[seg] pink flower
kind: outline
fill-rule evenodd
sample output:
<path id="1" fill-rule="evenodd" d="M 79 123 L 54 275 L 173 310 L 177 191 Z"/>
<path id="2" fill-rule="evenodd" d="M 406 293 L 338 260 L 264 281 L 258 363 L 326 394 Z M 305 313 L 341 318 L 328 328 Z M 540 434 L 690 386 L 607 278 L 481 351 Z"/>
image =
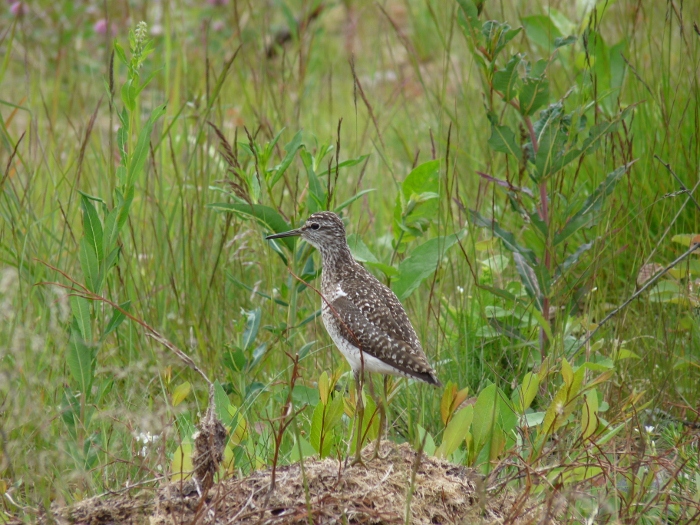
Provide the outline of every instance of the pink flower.
<path id="1" fill-rule="evenodd" d="M 16 1 L 11 4 L 10 10 L 13 15 L 17 17 L 19 17 L 25 14 L 25 8 L 24 3 L 20 1 Z"/>
<path id="2" fill-rule="evenodd" d="M 98 34 L 103 35 L 107 34 L 108 28 L 108 24 L 107 19 L 102 18 L 95 23 L 93 27 L 94 31 Z M 113 22 L 110 26 L 110 32 L 111 36 L 116 36 L 117 32 L 117 28 Z"/>

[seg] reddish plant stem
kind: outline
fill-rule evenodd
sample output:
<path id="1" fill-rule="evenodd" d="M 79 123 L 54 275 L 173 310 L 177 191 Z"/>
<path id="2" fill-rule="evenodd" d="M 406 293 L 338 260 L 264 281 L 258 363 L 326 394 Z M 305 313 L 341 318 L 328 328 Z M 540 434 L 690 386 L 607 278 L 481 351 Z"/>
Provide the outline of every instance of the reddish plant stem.
<path id="1" fill-rule="evenodd" d="M 547 227 L 548 232 L 550 228 L 549 219 L 547 183 L 545 179 L 539 182 L 540 204 L 538 211 L 540 218 Z M 523 117 L 529 133 L 535 157 L 539 147 L 537 138 L 532 121 L 527 115 Z M 545 241 L 544 256 L 543 264 L 548 271 L 551 269 L 552 260 L 548 237 Z M 541 359 L 544 360 L 546 356 L 547 336 L 544 328 L 540 328 L 540 347 Z M 542 314 L 546 322 L 549 318 L 550 298 L 545 294 L 542 301 Z"/>

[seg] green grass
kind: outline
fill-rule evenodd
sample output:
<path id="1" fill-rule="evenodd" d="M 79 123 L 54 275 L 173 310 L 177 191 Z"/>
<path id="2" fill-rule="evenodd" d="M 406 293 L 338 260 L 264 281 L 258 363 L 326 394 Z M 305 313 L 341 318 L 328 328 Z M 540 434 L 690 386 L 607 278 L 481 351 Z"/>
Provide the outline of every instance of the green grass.
<path id="1" fill-rule="evenodd" d="M 494 382 L 509 396 L 524 374 L 540 365 L 536 330 L 527 331 L 525 344 L 501 334 L 485 338 L 488 306 L 506 305 L 474 283 L 503 286 L 519 281 L 510 253 L 497 243 L 492 251 L 510 261 L 503 273 L 484 270 L 487 254 L 474 246 L 492 234 L 469 223 L 466 209 L 476 209 L 521 235 L 523 222 L 511 208 L 504 192 L 478 177 L 477 170 L 527 186 L 529 177 L 486 143 L 490 133 L 478 71 L 456 19 L 457 3 L 436 0 L 332 3 L 269 59 L 266 47 L 288 23 L 284 10 L 299 18 L 311 10 L 310 1 L 274 2 L 270 10 L 235 0 L 225 6 L 160 4 L 131 9 L 129 21 L 111 11 L 119 42 L 127 48 L 129 24 L 142 19 L 161 30 L 141 77 L 160 69 L 141 96 L 132 121 L 140 127 L 156 105 L 167 104 L 166 114 L 156 123 L 144 172 L 139 176 L 128 222 L 120 234 L 120 259 L 101 293 L 118 304 L 131 299 L 131 312 L 186 351 L 207 374 L 224 385 L 230 403 L 241 407 L 250 432 L 248 448 L 240 447 L 237 467 L 256 454 L 263 466 L 272 459 L 270 424 L 286 400 L 293 354 L 311 342 L 302 361 L 295 402 L 317 401 L 317 381 L 322 372 L 349 371 L 317 317 L 298 327 L 318 310 L 321 300 L 309 289 L 297 292 L 284 263 L 263 238 L 267 230 L 251 220 L 214 211 L 205 205 L 224 200 L 226 170 L 210 120 L 232 142 L 248 144 L 245 128 L 262 145 L 285 128 L 268 167 L 284 158 L 283 148 L 300 129 L 310 152 L 323 144 L 335 144 L 341 117 L 340 161 L 369 154 L 368 161 L 340 171 L 334 197 L 337 205 L 364 189 L 375 189 L 346 208 L 347 230 L 360 236 L 381 263 L 398 265 L 423 240 L 467 229 L 461 248 L 452 248 L 432 275 L 404 303 L 439 377 L 475 394 Z M 0 352 L 1 462 L 5 511 L 29 517 L 52 501 L 69 502 L 168 474 L 173 453 L 207 405 L 207 386 L 175 357 L 128 320 L 96 348 L 96 369 L 89 399 L 79 394 L 66 357 L 72 315 L 65 289 L 44 282 L 69 283 L 46 263 L 83 282 L 77 247 L 83 234 L 80 191 L 104 199 L 112 208 L 118 161 L 116 130 L 126 69 L 114 60 L 115 106 L 111 110 L 107 95 L 111 42 L 92 28 L 105 7 L 64 3 L 33 7 L 19 20 L 5 10 L 0 27 L 0 165 L 3 169 L 0 202 Z M 602 10 L 595 26 L 609 47 L 622 41 L 627 62 L 619 95 L 597 92 L 580 40 L 550 64 L 551 103 L 575 87 L 567 102 L 572 108 L 595 102 L 602 109 L 596 118 L 636 103 L 632 116 L 575 170 L 566 169 L 554 178 L 553 217 L 564 226 L 568 201 L 585 198 L 613 169 L 632 159 L 639 159 L 606 203 L 599 224 L 576 238 L 598 241 L 564 280 L 575 290 L 586 288 L 576 317 L 556 321 L 551 365 L 560 370 L 565 322 L 593 322 L 634 293 L 637 272 L 644 262 L 670 263 L 685 248 L 671 241 L 672 235 L 698 232 L 698 208 L 677 192 L 680 185 L 654 156 L 664 159 L 689 189 L 697 183 L 700 166 L 700 38 L 691 25 L 700 18 L 697 4 L 619 1 Z M 696 290 L 657 303 L 643 295 L 595 337 L 604 342 L 593 354 L 609 358 L 616 338 L 639 357 L 616 363 L 614 376 L 598 389 L 613 413 L 631 393 L 644 392 L 641 403 L 650 403 L 614 440 L 619 451 L 632 441 L 653 407 L 690 421 L 699 398 Z M 430 160 L 442 159 L 437 212 L 424 237 L 397 254 L 392 246 L 394 205 L 402 183 L 414 165 Z M 391 408 L 390 439 L 417 441 L 419 424 L 439 440 L 441 391 L 403 381 Z M 296 157 L 280 184 L 260 198 L 296 225 L 306 216 L 307 177 L 302 161 Z M 522 17 L 559 10 L 578 24 L 581 20 L 568 1 L 533 2 L 506 0 L 486 3 L 486 16 L 520 27 Z M 243 373 L 227 366 L 225 356 L 242 347 L 249 313 L 260 308 L 258 337 L 240 353 L 248 360 L 262 343 L 267 349 L 255 367 Z M 662 423 L 664 439 L 641 456 L 647 463 L 676 451 L 697 456 L 697 441 L 679 445 Z M 312 409 L 307 408 L 284 438 L 281 461 L 291 461 L 296 440 L 308 433 Z M 612 479 L 606 484 L 620 516 L 638 517 L 662 506 L 654 500 L 645 511 L 625 507 Z M 523 32 L 507 48 L 535 59 L 549 56 Z M 103 333 L 112 309 L 95 302 L 93 333 Z M 559 380 L 555 374 L 532 405 L 546 411 Z M 177 407 L 171 401 L 175 388 L 189 380 L 193 392 Z M 606 449 L 609 462 L 629 471 L 632 461 Z M 142 457 L 138 434 L 159 435 Z M 311 252 L 298 251 L 294 271 L 300 275 Z M 351 59 L 372 113 L 354 86 Z M 699 472 L 691 460 L 682 468 L 694 481 Z M 252 170 L 253 160 L 238 146 L 241 161 Z M 225 64 L 240 49 L 218 90 Z M 574 431 L 567 426 L 559 432 L 562 445 Z M 685 494 L 698 494 L 693 480 L 684 486 Z M 513 114 L 504 113 L 504 121 L 515 127 Z M 350 439 L 346 421 L 340 438 Z"/>

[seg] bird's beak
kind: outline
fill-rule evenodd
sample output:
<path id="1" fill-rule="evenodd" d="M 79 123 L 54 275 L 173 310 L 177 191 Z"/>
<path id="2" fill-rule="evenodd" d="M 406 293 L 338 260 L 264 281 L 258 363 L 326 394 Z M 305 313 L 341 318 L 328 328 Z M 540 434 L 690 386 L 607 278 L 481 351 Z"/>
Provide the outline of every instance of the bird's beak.
<path id="1" fill-rule="evenodd" d="M 281 233 L 266 236 L 266 240 L 276 239 L 281 238 L 299 236 L 303 233 L 301 228 L 298 229 L 296 229 Z"/>

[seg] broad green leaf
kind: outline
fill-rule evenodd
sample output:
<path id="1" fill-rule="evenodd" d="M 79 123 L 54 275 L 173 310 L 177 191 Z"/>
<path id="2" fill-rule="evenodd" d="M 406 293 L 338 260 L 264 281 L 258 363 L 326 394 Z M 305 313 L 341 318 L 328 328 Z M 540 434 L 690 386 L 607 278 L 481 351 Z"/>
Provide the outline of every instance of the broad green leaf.
<path id="1" fill-rule="evenodd" d="M 535 77 L 536 78 L 529 77 L 524 81 L 519 93 L 520 112 L 527 117 L 549 102 L 549 83 L 545 76 Z"/>
<path id="2" fill-rule="evenodd" d="M 121 248 L 118 246 L 109 253 L 103 262 L 103 264 L 100 269 L 101 275 L 106 276 L 109 269 L 110 269 L 116 264 Z"/>
<path id="3" fill-rule="evenodd" d="M 137 141 L 133 151 L 130 156 L 130 161 L 128 167 L 127 182 L 127 186 L 133 186 L 137 178 L 143 170 L 149 151 L 150 137 L 155 123 L 166 111 L 166 106 L 158 106 L 151 114 L 149 118 L 139 133 Z"/>
<path id="4" fill-rule="evenodd" d="M 379 414 L 374 401 L 371 397 L 363 395 L 365 409 L 362 428 L 363 428 L 363 434 L 364 438 L 363 445 L 376 439 L 379 431 Z M 354 454 L 356 445 L 356 439 L 353 439 L 351 446 L 351 454 Z"/>
<path id="5" fill-rule="evenodd" d="M 582 407 L 581 430 L 582 437 L 584 440 L 589 438 L 598 429 L 598 397 L 595 389 L 584 393 L 584 402 Z"/>
<path id="6" fill-rule="evenodd" d="M 563 101 L 558 101 L 551 104 L 545 109 L 542 110 L 538 118 L 533 124 L 533 128 L 538 144 L 542 142 L 543 136 L 547 129 L 554 126 L 561 121 L 563 110 Z"/>
<path id="7" fill-rule="evenodd" d="M 510 260 L 508 256 L 501 253 L 497 253 L 479 262 L 484 268 L 489 270 L 492 274 L 499 275 L 503 273 L 507 269 L 510 264 Z"/>
<path id="8" fill-rule="evenodd" d="M 438 175 L 440 164 L 439 160 L 425 162 L 413 169 L 402 183 L 400 192 L 397 196 L 394 212 L 395 238 L 401 238 L 405 242 L 411 240 L 412 235 L 406 235 L 406 229 L 402 226 L 413 227 L 434 220 L 437 215 L 439 203 L 437 199 L 430 199 L 421 203 L 411 202 L 412 197 L 423 195 L 434 195 L 439 193 L 439 182 Z"/>
<path id="9" fill-rule="evenodd" d="M 324 371 L 319 378 L 318 382 L 318 386 L 320 399 L 322 405 L 327 405 L 330 393 L 330 387 L 328 375 L 326 371 Z"/>
<path id="10" fill-rule="evenodd" d="M 345 168 L 354 166 L 359 164 L 365 161 L 369 156 L 368 154 L 352 159 L 349 159 L 339 162 L 337 167 L 338 171 L 339 171 Z M 331 176 L 335 177 L 336 166 L 332 163 L 330 170 Z M 318 174 L 319 177 L 323 177 L 328 175 L 329 171 L 326 167 L 326 169 Z"/>
<path id="11" fill-rule="evenodd" d="M 488 228 L 498 237 L 502 240 L 505 246 L 509 251 L 521 254 L 530 265 L 537 265 L 537 259 L 533 251 L 520 245 L 513 234 L 501 228 L 496 221 L 486 219 L 477 212 L 473 210 L 469 210 L 471 219 L 476 226 Z"/>
<path id="12" fill-rule="evenodd" d="M 508 301 L 514 302 L 517 300 L 516 296 L 507 290 L 486 285 L 480 285 L 480 288 L 484 289 L 484 290 L 489 292 L 494 295 Z"/>
<path id="13" fill-rule="evenodd" d="M 570 237 L 581 228 L 588 228 L 596 224 L 599 219 L 599 213 L 605 200 L 612 192 L 619 181 L 629 168 L 636 161 L 632 161 L 626 165 L 620 167 L 609 174 L 606 178 L 585 201 L 581 209 L 573 215 L 561 230 L 554 237 L 554 246 L 559 245 Z"/>
<path id="14" fill-rule="evenodd" d="M 494 60 L 504 48 L 508 42 L 514 38 L 521 30 L 521 28 L 513 29 L 507 22 L 499 22 L 495 20 L 488 20 L 483 23 L 481 31 L 484 38 L 486 53 Z"/>
<path id="15" fill-rule="evenodd" d="M 514 132 L 507 126 L 492 125 L 492 131 L 488 143 L 495 151 L 505 153 L 513 156 L 519 161 L 522 157 L 522 149 L 518 146 Z"/>
<path id="16" fill-rule="evenodd" d="M 127 66 L 129 65 L 129 61 L 127 60 L 125 52 L 123 48 L 119 43 L 119 42 L 115 40 L 113 44 L 114 50 L 117 57 L 123 64 Z"/>
<path id="17" fill-rule="evenodd" d="M 178 406 L 181 402 L 185 400 L 191 391 L 191 385 L 189 382 L 185 381 L 175 388 L 173 392 L 171 402 L 173 407 Z"/>
<path id="18" fill-rule="evenodd" d="M 253 370 L 260 362 L 266 353 L 267 351 L 267 343 L 263 342 L 255 348 L 252 354 L 252 358 L 248 364 L 248 370 Z"/>
<path id="19" fill-rule="evenodd" d="M 452 454 L 466 438 L 471 426 L 474 415 L 474 407 L 471 404 L 455 413 L 445 429 L 443 436 L 442 443 L 435 453 L 439 457 L 446 458 Z"/>
<path id="20" fill-rule="evenodd" d="M 418 449 L 423 443 L 423 452 L 428 456 L 434 456 L 436 452 L 436 446 L 433 438 L 431 434 L 427 432 L 424 428 L 417 424 L 418 436 L 417 443 L 415 448 Z"/>
<path id="21" fill-rule="evenodd" d="M 251 347 L 257 336 L 261 319 L 261 308 L 257 308 L 253 310 L 244 312 L 246 316 L 246 325 L 243 336 L 241 348 L 246 351 Z"/>
<path id="22" fill-rule="evenodd" d="M 603 446 L 618 434 L 621 430 L 627 426 L 626 421 L 615 427 L 611 428 L 604 434 L 598 439 L 596 441 L 597 446 L 601 447 Z"/>
<path id="23" fill-rule="evenodd" d="M 570 152 L 564 152 L 568 138 L 568 125 L 560 114 L 556 114 L 553 118 L 547 120 L 538 135 L 539 148 L 535 158 L 535 164 L 537 172 L 537 183 L 545 177 L 557 172 L 579 155 L 581 154 L 576 150 L 575 154 Z M 549 112 L 552 106 L 542 111 L 543 114 Z"/>
<path id="24" fill-rule="evenodd" d="M 440 406 L 441 416 L 444 425 L 446 424 L 452 414 L 453 404 L 454 398 L 457 391 L 457 386 L 452 381 L 448 381 L 444 388 Z"/>
<path id="25" fill-rule="evenodd" d="M 68 345 L 66 359 L 69 370 L 80 391 L 82 392 L 84 396 L 89 396 L 94 374 L 95 358 L 93 350 L 87 346 L 80 333 L 80 329 L 74 323 Z"/>
<path id="26" fill-rule="evenodd" d="M 306 169 L 309 190 L 307 200 L 307 208 L 310 213 L 314 213 L 326 208 L 326 192 L 315 172 L 315 163 L 314 159 L 310 153 L 304 149 L 300 151 L 300 156 Z"/>
<path id="27" fill-rule="evenodd" d="M 590 29 L 587 33 L 587 43 L 586 48 L 587 52 L 590 57 L 590 61 L 592 72 L 596 77 L 596 82 L 598 85 L 599 92 L 607 92 L 610 88 L 610 75 L 609 50 L 600 32 Z"/>
<path id="28" fill-rule="evenodd" d="M 320 177 L 319 168 L 323 165 L 327 165 L 328 163 L 324 161 L 324 158 L 335 149 L 334 145 L 329 143 L 323 144 L 317 148 L 315 156 L 313 158 L 313 170 L 316 175 Z"/>
<path id="29" fill-rule="evenodd" d="M 602 122 L 594 126 L 590 129 L 587 137 L 584 141 L 581 150 L 582 154 L 588 154 L 594 151 L 600 144 L 607 135 L 615 131 L 618 127 L 620 121 L 624 119 L 633 108 L 633 106 L 628 106 L 614 118 Z"/>
<path id="30" fill-rule="evenodd" d="M 79 259 L 84 277 L 86 287 L 91 291 L 95 293 L 99 293 L 102 283 L 102 278 L 96 253 L 94 252 L 94 248 L 84 236 L 80 241 L 79 252 Z"/>
<path id="31" fill-rule="evenodd" d="M 313 412 L 309 439 L 312 446 L 322 458 L 326 457 L 330 454 L 332 446 L 336 438 L 334 430 L 342 417 L 343 411 L 343 401 L 342 396 L 335 396 L 328 404 L 318 403 Z M 365 412 L 365 419 L 367 419 L 371 412 Z"/>
<path id="32" fill-rule="evenodd" d="M 566 359 L 567 358 L 562 358 L 562 369 L 561 373 L 565 383 L 569 388 L 573 384 L 574 374 L 573 370 L 571 366 Z"/>
<path id="33" fill-rule="evenodd" d="M 117 231 L 121 231 L 127 220 L 131 205 L 133 201 L 135 193 L 135 188 L 134 185 L 127 187 L 123 197 L 117 188 L 115 192 L 117 200 L 117 206 L 119 210 L 117 218 Z"/>
<path id="34" fill-rule="evenodd" d="M 535 427 L 541 424 L 545 416 L 545 412 L 531 412 L 525 414 L 523 419 L 525 420 L 520 423 L 525 427 L 530 428 Z"/>
<path id="35" fill-rule="evenodd" d="M 555 40 L 563 36 L 561 32 L 547 15 L 534 15 L 520 18 L 525 29 L 525 33 L 530 41 L 534 43 L 547 53 L 551 53 L 556 48 L 555 44 Z"/>
<path id="36" fill-rule="evenodd" d="M 632 351 L 624 348 L 621 348 L 617 354 L 616 359 L 616 360 L 633 359 L 640 359 L 639 355 Z"/>
<path id="37" fill-rule="evenodd" d="M 217 379 L 214 383 L 214 391 L 215 411 L 217 416 L 225 427 L 230 427 L 233 421 L 233 417 L 228 410 L 231 403 L 229 398 L 219 381 Z"/>
<path id="38" fill-rule="evenodd" d="M 480 393 L 474 406 L 474 413 L 472 425 L 473 448 L 477 464 L 486 463 L 486 470 L 490 470 L 490 462 L 498 457 L 508 442 L 514 442 L 512 435 L 517 422 L 517 417 L 507 402 L 503 393 L 493 384 L 487 387 Z"/>
<path id="39" fill-rule="evenodd" d="M 684 246 L 689 248 L 691 245 L 691 243 L 696 243 L 696 244 L 700 242 L 700 234 L 696 234 L 677 234 L 672 237 L 672 242 L 678 243 Z"/>
<path id="40" fill-rule="evenodd" d="M 624 55 L 627 49 L 627 41 L 624 39 L 617 44 L 610 47 L 609 52 L 610 82 L 610 86 L 611 90 L 618 90 L 622 87 L 627 69 L 627 65 L 625 61 Z"/>
<path id="41" fill-rule="evenodd" d="M 296 384 L 292 392 L 292 395 L 295 405 L 298 406 L 308 405 L 314 407 L 318 405 L 320 400 L 318 389 L 309 387 L 304 385 Z"/>
<path id="42" fill-rule="evenodd" d="M 537 309 L 530 309 L 529 312 L 537 323 L 544 331 L 546 335 L 549 340 L 553 340 L 554 338 L 551 327 L 551 325 L 548 320 L 544 317 L 543 312 Z"/>
<path id="43" fill-rule="evenodd" d="M 481 33 L 482 24 L 478 17 L 479 12 L 473 0 L 457 0 L 458 3 L 461 9 L 458 15 L 460 23 L 465 31 L 466 35 L 474 38 Z"/>
<path id="44" fill-rule="evenodd" d="M 686 259 L 683 263 L 669 270 L 668 273 L 671 276 L 676 279 L 683 279 L 689 276 L 694 277 L 700 276 L 700 260 L 694 259 Z"/>
<path id="45" fill-rule="evenodd" d="M 174 453 L 173 453 L 170 472 L 171 472 L 170 482 L 173 482 L 185 480 L 191 477 L 194 470 L 192 459 L 193 446 L 191 442 L 187 441 L 178 446 Z"/>
<path id="46" fill-rule="evenodd" d="M 542 311 L 543 305 L 543 299 L 536 273 L 521 254 L 517 252 L 513 252 L 513 256 L 517 271 L 528 294 L 533 299 L 538 310 Z"/>
<path id="47" fill-rule="evenodd" d="M 309 442 L 301 436 L 298 436 L 298 442 L 296 437 L 293 436 L 295 441 L 289 456 L 289 461 L 292 463 L 296 463 L 300 462 L 303 458 L 312 457 L 316 452 Z"/>
<path id="48" fill-rule="evenodd" d="M 334 212 L 338 213 L 360 198 L 366 194 L 370 192 L 375 191 L 374 189 L 367 189 L 361 191 L 334 208 Z"/>
<path id="49" fill-rule="evenodd" d="M 498 244 L 498 238 L 492 236 L 492 238 L 476 242 L 474 246 L 477 251 L 487 251 L 495 249 Z"/>
<path id="50" fill-rule="evenodd" d="M 379 263 L 378 259 L 374 256 L 358 234 L 349 234 L 347 237 L 347 241 L 352 254 L 355 259 L 360 262 L 366 262 Z"/>
<path id="51" fill-rule="evenodd" d="M 501 93 L 505 102 L 509 101 L 517 95 L 520 82 L 518 67 L 522 59 L 520 55 L 514 55 L 509 61 L 504 68 L 496 71 L 493 77 L 493 88 Z"/>
<path id="52" fill-rule="evenodd" d="M 475 446 L 475 451 L 478 452 L 490 439 L 492 435 L 498 419 L 498 412 L 499 406 L 497 402 L 497 388 L 495 384 L 491 384 L 481 391 L 474 406 L 472 429 L 472 434 Z"/>
<path id="53" fill-rule="evenodd" d="M 560 388 L 546 411 L 544 419 L 542 423 L 542 430 L 540 434 L 540 438 L 543 442 L 546 436 L 554 432 L 567 421 L 566 420 L 573 410 L 575 404 L 568 402 L 568 388 L 563 384 Z"/>
<path id="54" fill-rule="evenodd" d="M 82 194 L 81 199 L 81 206 L 83 210 L 83 218 L 84 236 L 87 241 L 92 247 L 98 258 L 98 263 L 101 263 L 104 255 L 103 248 L 103 229 L 97 211 L 89 198 Z"/>
<path id="55" fill-rule="evenodd" d="M 538 391 L 540 383 L 538 376 L 530 372 L 525 374 L 521 383 L 513 393 L 512 398 L 517 411 L 522 414 L 529 408 Z"/>
<path id="56" fill-rule="evenodd" d="M 228 404 L 228 413 L 231 418 L 230 431 L 230 443 L 234 446 L 239 444 L 247 437 L 248 425 L 246 420 L 240 408 L 232 404 Z"/>
<path id="57" fill-rule="evenodd" d="M 387 276 L 393 278 L 399 274 L 398 270 L 394 267 L 383 263 L 377 263 L 369 261 L 366 261 L 365 264 L 370 267 L 375 268 L 379 270 Z"/>
<path id="58" fill-rule="evenodd" d="M 244 353 L 238 348 L 230 348 L 225 350 L 225 352 L 222 357 L 222 361 L 223 365 L 233 372 L 238 373 L 244 371 L 248 362 Z"/>
<path id="59" fill-rule="evenodd" d="M 405 299 L 419 286 L 421 282 L 436 270 L 441 259 L 445 254 L 449 248 L 455 244 L 458 238 L 456 233 L 448 236 L 432 239 L 419 246 L 411 252 L 411 255 L 402 261 L 399 266 L 399 274 L 397 279 L 392 282 L 392 289 L 400 299 Z"/>
<path id="60" fill-rule="evenodd" d="M 113 314 L 108 323 L 104 331 L 102 337 L 102 341 L 112 332 L 117 329 L 120 324 L 126 319 L 126 315 L 119 310 L 115 308 Z M 129 311 L 131 302 L 130 300 L 129 300 L 119 305 L 124 311 Z"/>
<path id="61" fill-rule="evenodd" d="M 604 472 L 601 467 L 591 466 L 585 465 L 587 466 L 580 466 L 565 469 L 561 474 L 560 482 L 564 484 L 565 486 L 574 483 L 580 483 L 600 475 Z"/>
<path id="62" fill-rule="evenodd" d="M 506 439 L 506 443 L 509 447 L 515 444 L 515 432 L 518 421 L 518 415 L 516 414 L 515 407 L 508 399 L 502 391 L 498 388 L 497 392 L 497 396 L 499 407 L 499 415 L 498 424 Z M 496 458 L 494 455 L 492 459 Z"/>
<path id="63" fill-rule="evenodd" d="M 495 305 L 486 305 L 484 308 L 484 315 L 488 318 L 503 319 L 511 317 L 514 315 L 514 311 L 510 309 L 503 308 L 499 306 Z"/>
<path id="64" fill-rule="evenodd" d="M 577 263 L 583 253 L 587 251 L 594 245 L 594 241 L 582 244 L 571 254 L 564 260 L 557 272 L 559 276 L 560 275 L 565 274 L 568 269 L 572 266 Z"/>
<path id="65" fill-rule="evenodd" d="M 304 358 L 309 352 L 316 342 L 317 341 L 313 340 L 305 344 L 299 349 L 298 353 L 300 360 Z"/>
<path id="66" fill-rule="evenodd" d="M 70 305 L 74 318 L 77 323 L 81 336 L 84 341 L 91 342 L 92 340 L 92 328 L 90 312 L 90 303 L 86 298 L 72 295 L 74 296 L 70 296 Z"/>
<path id="67" fill-rule="evenodd" d="M 649 301 L 656 303 L 687 304 L 691 301 L 691 297 L 685 287 L 680 285 L 678 282 L 669 280 L 661 280 L 649 291 Z"/>
<path id="68" fill-rule="evenodd" d="M 213 203 L 206 206 L 220 212 L 231 212 L 246 218 L 252 218 L 268 229 L 275 233 L 280 233 L 291 230 L 290 226 L 277 211 L 269 207 L 258 204 L 226 203 Z M 280 239 L 274 242 L 280 242 L 285 245 L 288 249 L 293 250 L 295 239 L 294 237 Z"/>
<path id="69" fill-rule="evenodd" d="M 571 35 L 567 37 L 559 37 L 555 38 L 554 43 L 554 47 L 555 49 L 566 46 L 571 45 L 577 42 L 578 37 L 574 35 Z"/>

